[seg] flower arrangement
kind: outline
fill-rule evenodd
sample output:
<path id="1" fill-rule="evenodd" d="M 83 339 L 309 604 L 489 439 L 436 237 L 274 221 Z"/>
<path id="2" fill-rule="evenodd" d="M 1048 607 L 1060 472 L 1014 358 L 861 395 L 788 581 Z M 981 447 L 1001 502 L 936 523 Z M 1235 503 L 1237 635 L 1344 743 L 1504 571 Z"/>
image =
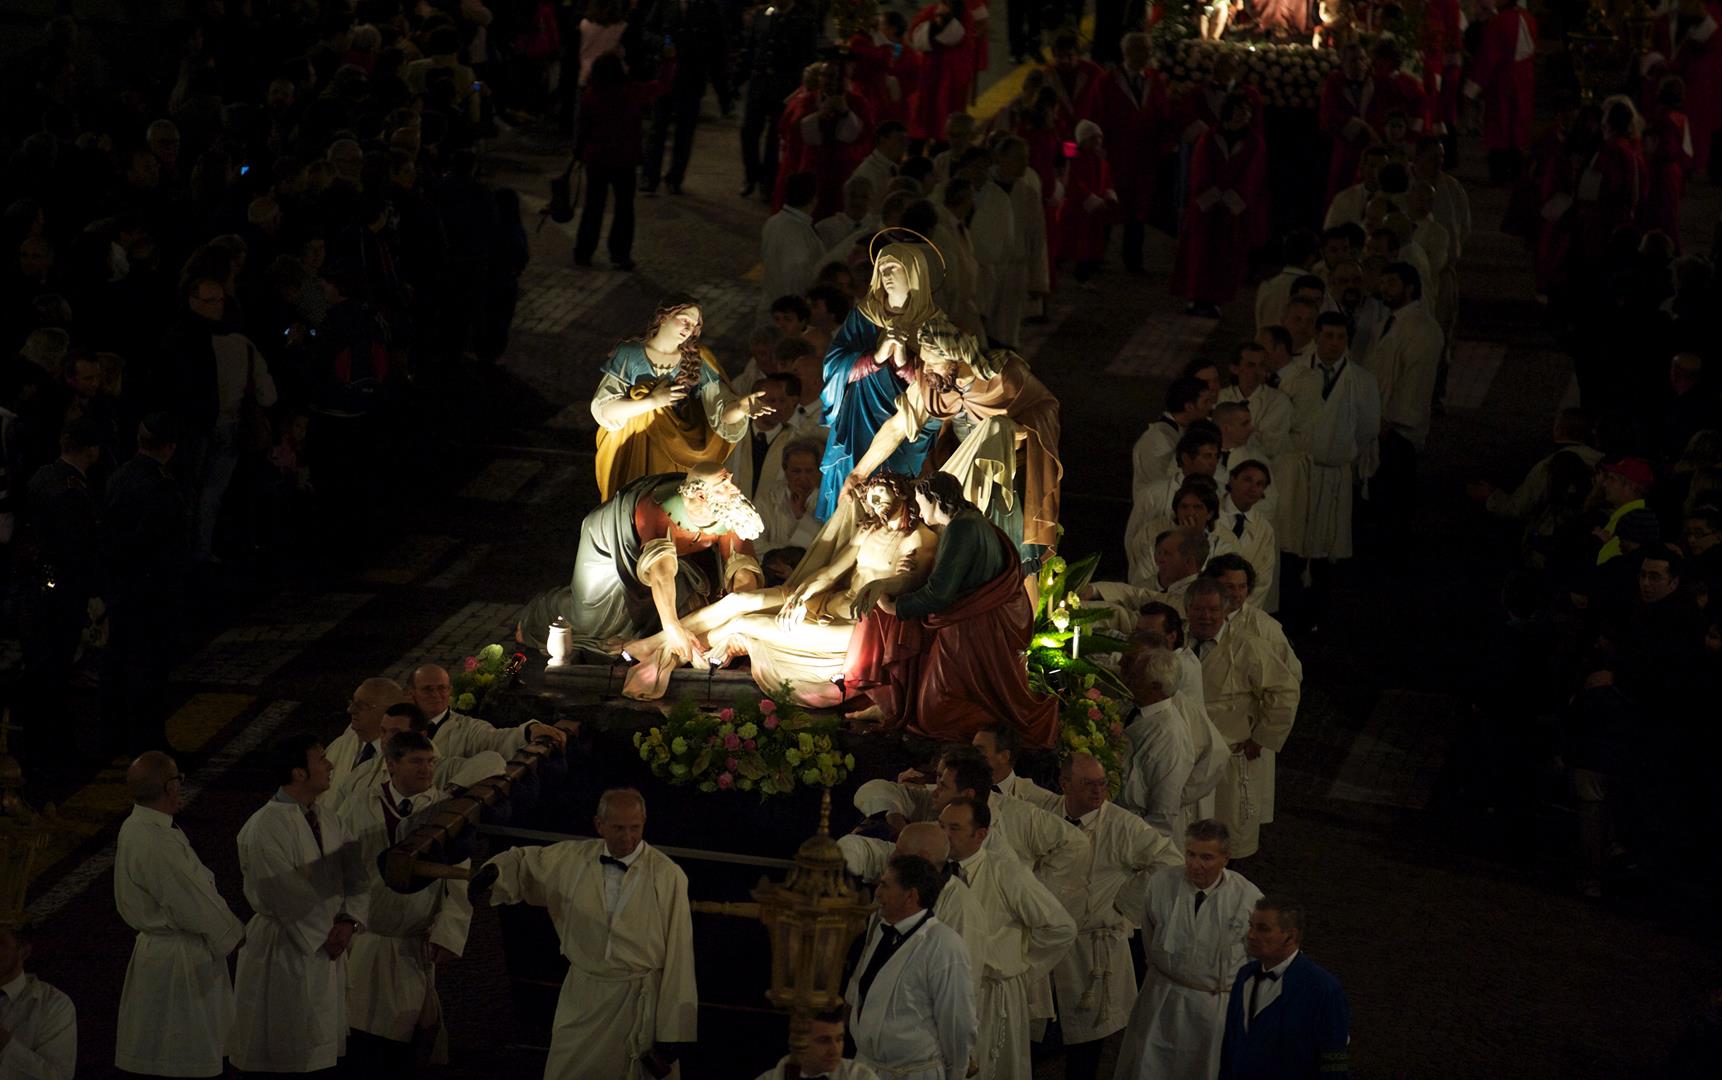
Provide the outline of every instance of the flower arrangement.
<path id="1" fill-rule="evenodd" d="M 1127 643 L 1115 636 L 1094 631 L 1093 625 L 1109 618 L 1109 612 L 1102 607 L 1084 607 L 1079 592 L 1090 581 L 1099 557 L 1096 553 L 1069 564 L 1062 556 L 1052 555 L 1043 562 L 1037 578 L 1038 596 L 1027 658 L 1030 687 L 1041 693 L 1052 693 L 1065 700 L 1098 683 L 1123 696 L 1127 692 L 1115 674 L 1081 655 L 1122 651 Z"/>
<path id="2" fill-rule="evenodd" d="M 655 775 L 673 784 L 695 784 L 700 791 L 758 791 L 762 798 L 791 793 L 798 784 L 829 788 L 841 783 L 854 767 L 854 756 L 837 749 L 833 736 L 839 727 L 836 718 L 816 718 L 790 704 L 786 687 L 778 695 L 708 713 L 687 697 L 674 706 L 661 724 L 634 734 L 634 744 Z"/>
<path id="3" fill-rule="evenodd" d="M 520 652 L 509 653 L 501 644 L 492 644 L 465 658 L 451 677 L 451 707 L 457 712 L 473 715 L 482 716 L 495 696 L 512 685 L 517 677 L 526 659 L 525 654 Z"/>
<path id="4" fill-rule="evenodd" d="M 1188 38 L 1177 41 L 1164 70 L 1173 88 L 1187 88 L 1190 84 L 1204 81 L 1211 75 L 1215 59 L 1222 53 L 1232 53 L 1239 62 L 1239 80 L 1258 88 L 1265 106 L 1312 108 L 1318 107 L 1326 77 L 1339 63 L 1338 52 L 1297 44 L 1263 43 L 1244 43 L 1232 41 L 1209 41 Z"/>
<path id="5" fill-rule="evenodd" d="M 1111 796 L 1118 795 L 1129 760 L 1129 743 L 1125 735 L 1125 709 L 1119 700 L 1108 696 L 1095 686 L 1093 678 L 1085 676 L 1080 681 L 1081 691 L 1062 701 L 1058 755 L 1061 761 L 1076 753 L 1089 753 L 1105 768 Z"/>

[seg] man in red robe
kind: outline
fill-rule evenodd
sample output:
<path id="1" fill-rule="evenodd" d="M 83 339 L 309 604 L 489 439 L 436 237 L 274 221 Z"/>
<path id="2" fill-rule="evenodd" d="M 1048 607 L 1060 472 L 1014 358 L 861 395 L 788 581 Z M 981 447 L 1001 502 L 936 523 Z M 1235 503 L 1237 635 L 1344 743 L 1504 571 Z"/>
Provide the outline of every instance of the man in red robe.
<path id="1" fill-rule="evenodd" d="M 1119 196 L 1114 188 L 1101 128 L 1091 120 L 1082 120 L 1075 125 L 1077 152 L 1068 162 L 1064 208 L 1060 214 L 1058 252 L 1075 264 L 1075 279 L 1085 287 L 1103 261 L 1110 227 L 1118 212 Z"/>
<path id="2" fill-rule="evenodd" d="M 1602 258 L 1611 238 L 1618 229 L 1634 224 L 1642 213 L 1649 186 L 1649 170 L 1634 131 L 1636 116 L 1630 105 L 1616 101 L 1604 115 L 1604 142 L 1580 176 L 1573 210 L 1578 217 L 1582 258 L 1593 264 Z"/>
<path id="3" fill-rule="evenodd" d="M 1645 148 L 1650 170 L 1650 186 L 1642 222 L 1646 230 L 1659 230 L 1669 237 L 1676 251 L 1680 250 L 1680 203 L 1686 181 L 1695 168 L 1695 155 L 1689 118 L 1684 110 L 1684 85 L 1678 77 L 1664 78 L 1658 89 L 1656 107 L 1645 135 Z"/>
<path id="4" fill-rule="evenodd" d="M 1126 34 L 1121 44 L 1123 59 L 1099 80 L 1091 104 L 1090 116 L 1104 132 L 1118 198 L 1118 214 L 1123 226 L 1122 260 L 1128 271 L 1142 271 L 1145 228 L 1152 200 L 1168 122 L 1168 107 L 1164 80 L 1150 65 L 1150 43 L 1145 33 Z"/>
<path id="5" fill-rule="evenodd" d="M 1188 185 L 1189 197 L 1179 235 L 1171 292 L 1191 301 L 1189 313 L 1219 318 L 1218 306 L 1230 300 L 1244 282 L 1250 249 L 1266 239 L 1267 207 L 1267 157 L 1264 139 L 1252 129 L 1251 107 L 1242 95 L 1233 95 L 1222 107 L 1222 126 L 1208 130 L 1197 141 L 1191 158 Z"/>
<path id="6" fill-rule="evenodd" d="M 1104 75 L 1103 68 L 1079 54 L 1076 34 L 1064 32 L 1056 36 L 1052 49 L 1052 62 L 1046 66 L 1046 84 L 1058 94 L 1063 113 L 1069 118 L 1069 124 L 1073 126 L 1076 120 L 1090 117 L 1092 110 L 1092 99 Z M 1069 128 L 1057 133 L 1062 138 L 1068 136 Z"/>
<path id="7" fill-rule="evenodd" d="M 874 121 L 867 102 L 849 86 L 842 63 L 823 64 L 816 98 L 786 103 L 780 142 L 782 161 L 779 174 L 780 187 L 791 173 L 802 171 L 812 172 L 817 179 L 817 196 L 813 216 L 816 221 L 825 218 L 842 205 L 842 187 L 871 149 Z"/>
<path id="8" fill-rule="evenodd" d="M 1519 5 L 1521 0 L 1504 0 L 1484 29 L 1481 45 L 1472 61 L 1471 77 L 1464 90 L 1468 98 L 1484 97 L 1485 122 L 1483 140 L 1489 158 L 1491 177 L 1498 184 L 1516 179 L 1521 170 L 1524 151 L 1530 145 L 1535 86 L 1534 63 L 1538 27 L 1534 18 Z"/>
<path id="9" fill-rule="evenodd" d="M 1450 158 L 1456 149 L 1460 94 L 1462 84 L 1463 44 L 1462 17 L 1458 0 L 1428 0 L 1422 44 L 1425 94 L 1427 99 L 1426 132 L 1442 137 L 1448 145 Z"/>
<path id="10" fill-rule="evenodd" d="M 909 45 L 922 55 L 919 84 L 910 109 L 910 137 L 919 140 L 937 139 L 943 131 L 946 119 L 953 113 L 967 109 L 974 74 L 975 50 L 970 39 L 975 30 L 965 0 L 938 0 L 921 8 L 910 24 Z"/>
<path id="11" fill-rule="evenodd" d="M 1717 128 L 1722 125 L 1722 39 L 1717 38 L 1717 30 L 1722 24 L 1722 0 L 1703 0 L 1703 18 L 1685 34 L 1674 53 L 1675 71 L 1684 78 L 1688 118 L 1691 128 L 1695 168 L 1702 172 L 1708 168 L 1712 138 Z"/>

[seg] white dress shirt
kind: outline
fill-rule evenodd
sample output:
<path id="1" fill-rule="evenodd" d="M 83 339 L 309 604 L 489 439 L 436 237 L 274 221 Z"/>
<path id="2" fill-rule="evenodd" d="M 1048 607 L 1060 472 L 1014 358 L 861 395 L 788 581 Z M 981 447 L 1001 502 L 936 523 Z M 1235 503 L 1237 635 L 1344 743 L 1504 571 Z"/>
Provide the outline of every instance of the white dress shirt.
<path id="1" fill-rule="evenodd" d="M 75 1006 L 67 995 L 32 975 L 22 972 L 0 988 L 0 1024 L 11 1033 L 11 1038 L 0 1053 L 0 1078 L 10 1080 L 71 1080 L 75 1072 L 77 1041 Z"/>
<path id="2" fill-rule="evenodd" d="M 644 844 L 639 844 L 626 856 L 618 858 L 625 865 L 620 868 L 610 863 L 602 863 L 602 869 L 604 877 L 605 903 L 606 912 L 613 914 L 618 905 L 627 869 L 632 867 L 644 850 Z M 607 856 L 614 858 L 606 847 L 601 853 L 601 858 Z"/>
<path id="3" fill-rule="evenodd" d="M 1266 970 L 1265 974 L 1271 974 L 1273 978 L 1256 978 L 1253 990 L 1247 985 L 1244 989 L 1245 1000 L 1243 1010 L 1245 1031 L 1248 1030 L 1254 1014 L 1259 1013 L 1278 998 L 1281 993 L 1285 971 L 1294 961 L 1301 950 L 1294 950 L 1289 956 L 1278 964 Z"/>

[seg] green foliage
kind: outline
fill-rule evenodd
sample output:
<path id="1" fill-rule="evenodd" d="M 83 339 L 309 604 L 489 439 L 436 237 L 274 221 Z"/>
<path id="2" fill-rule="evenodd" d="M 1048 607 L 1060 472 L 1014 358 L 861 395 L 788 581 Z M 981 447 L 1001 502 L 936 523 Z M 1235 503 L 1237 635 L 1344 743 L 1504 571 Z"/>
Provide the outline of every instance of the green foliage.
<path id="1" fill-rule="evenodd" d="M 836 747 L 837 718 L 817 718 L 791 705 L 787 686 L 774 695 L 746 705 L 706 712 L 687 697 L 674 705 L 662 724 L 634 734 L 633 743 L 654 774 L 673 784 L 695 784 L 700 791 L 758 791 L 761 797 L 791 793 L 798 784 L 830 788 L 842 782 L 854 767 L 854 758 Z"/>

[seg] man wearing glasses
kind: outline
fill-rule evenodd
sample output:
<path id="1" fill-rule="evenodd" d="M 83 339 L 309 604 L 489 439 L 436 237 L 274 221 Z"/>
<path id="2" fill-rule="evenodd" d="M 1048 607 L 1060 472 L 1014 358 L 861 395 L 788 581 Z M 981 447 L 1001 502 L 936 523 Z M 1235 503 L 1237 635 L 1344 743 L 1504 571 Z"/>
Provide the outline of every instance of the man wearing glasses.
<path id="1" fill-rule="evenodd" d="M 173 758 L 160 751 L 147 751 L 130 764 L 126 780 L 135 805 L 119 832 L 114 867 L 114 889 L 119 915 L 138 933 L 122 990 L 114 1065 L 131 1074 L 158 1076 L 221 1076 L 225 1043 L 234 1015 L 234 997 L 226 960 L 244 937 L 244 926 L 217 891 L 212 873 L 204 866 L 174 818 L 182 805 L 184 780 Z"/>

